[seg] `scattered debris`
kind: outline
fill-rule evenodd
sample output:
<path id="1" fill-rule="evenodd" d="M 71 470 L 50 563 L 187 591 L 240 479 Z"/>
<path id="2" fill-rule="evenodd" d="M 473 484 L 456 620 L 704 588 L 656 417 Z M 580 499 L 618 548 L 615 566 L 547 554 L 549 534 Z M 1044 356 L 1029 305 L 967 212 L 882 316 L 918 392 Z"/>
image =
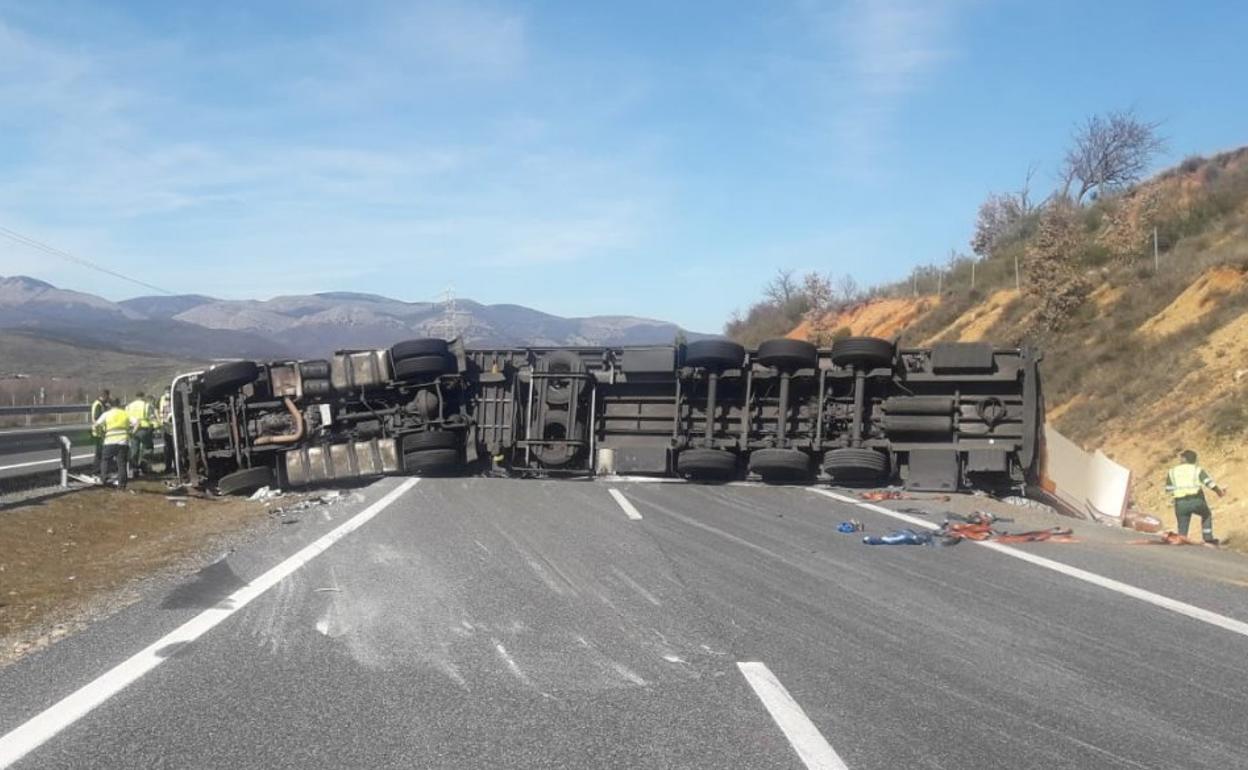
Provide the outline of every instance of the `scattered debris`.
<path id="1" fill-rule="evenodd" d="M 860 499 L 868 501 L 882 501 L 891 500 L 908 499 L 900 490 L 894 489 L 885 489 L 883 490 L 874 490 L 863 492 L 858 495 Z"/>
<path id="2" fill-rule="evenodd" d="M 863 543 L 869 545 L 928 545 L 932 543 L 933 536 L 929 533 L 920 533 L 909 529 L 895 531 L 883 536 L 863 536 Z"/>
<path id="3" fill-rule="evenodd" d="M 838 532 L 849 534 L 860 532 L 865 530 L 865 525 L 861 522 L 857 520 L 849 520 L 839 524 L 837 528 Z"/>
<path id="4" fill-rule="evenodd" d="M 1001 502 L 1014 506 L 1030 508 L 1041 512 L 1055 514 L 1059 513 L 1053 507 L 1037 500 L 1020 496 L 1009 496 L 1000 498 Z"/>
<path id="5" fill-rule="evenodd" d="M 1130 545 L 1199 545 L 1213 548 L 1217 548 L 1218 544 L 1214 543 L 1193 541 L 1184 536 L 1172 531 L 1165 531 L 1160 537 L 1129 541 Z"/>
<path id="6" fill-rule="evenodd" d="M 1161 532 L 1163 526 L 1161 521 L 1156 517 L 1132 508 L 1124 514 L 1123 521 L 1123 526 L 1142 532 L 1153 533 Z"/>
<path id="7" fill-rule="evenodd" d="M 280 490 L 274 489 L 267 486 L 262 486 L 253 493 L 248 499 L 252 501 L 267 501 L 284 495 Z"/>

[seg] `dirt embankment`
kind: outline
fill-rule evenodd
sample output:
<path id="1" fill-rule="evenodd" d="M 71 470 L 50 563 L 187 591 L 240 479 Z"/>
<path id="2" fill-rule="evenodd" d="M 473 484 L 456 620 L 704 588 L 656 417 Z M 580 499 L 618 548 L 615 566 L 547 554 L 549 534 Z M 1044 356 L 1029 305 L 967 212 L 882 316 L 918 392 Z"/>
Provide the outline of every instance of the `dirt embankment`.
<path id="1" fill-rule="evenodd" d="M 887 298 L 862 302 L 836 314 L 831 318 L 825 320 L 825 327 L 835 333 L 852 336 L 867 336 L 891 339 L 941 303 L 937 296 L 919 296 L 917 297 Z M 810 321 L 804 321 L 786 336 L 792 339 L 809 339 L 811 332 Z"/>
<path id="2" fill-rule="evenodd" d="M 138 599 L 135 581 L 172 570 L 193 569 L 216 557 L 231 542 L 276 525 L 265 504 L 237 498 L 167 497 L 163 482 L 134 482 L 126 492 L 98 487 L 0 507 L 0 665 L 54 641 L 91 621 Z"/>

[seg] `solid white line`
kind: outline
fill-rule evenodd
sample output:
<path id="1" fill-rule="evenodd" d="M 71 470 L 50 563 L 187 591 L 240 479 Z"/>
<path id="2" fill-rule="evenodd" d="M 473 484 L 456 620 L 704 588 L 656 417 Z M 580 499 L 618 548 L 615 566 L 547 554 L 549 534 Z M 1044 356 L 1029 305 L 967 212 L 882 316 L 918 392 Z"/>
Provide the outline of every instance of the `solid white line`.
<path id="1" fill-rule="evenodd" d="M 623 510 L 629 519 L 634 520 L 641 520 L 642 516 L 628 499 L 617 489 L 611 487 L 608 491 Z"/>
<path id="2" fill-rule="evenodd" d="M 1183 602 L 1098 574 L 1007 545 L 988 541 L 970 541 L 977 545 L 1121 594 L 1218 627 L 1248 637 L 1248 623 Z M 844 502 L 881 513 L 917 526 L 933 530 L 939 529 L 938 524 L 822 489 L 811 489 L 810 491 Z"/>
<path id="3" fill-rule="evenodd" d="M 54 464 L 59 465 L 61 462 L 60 458 L 40 461 L 32 461 L 4 466 L 0 466 L 0 471 L 30 467 L 41 465 Z M 80 455 L 71 456 L 71 460 L 79 460 L 93 457 L 93 454 L 84 454 Z"/>
<path id="4" fill-rule="evenodd" d="M 181 646 L 191 643 L 349 534 L 373 518 L 415 485 L 420 479 L 410 478 L 362 511 L 203 612 L 7 734 L 0 738 L 0 769 L 7 768 L 159 665 Z"/>
<path id="5" fill-rule="evenodd" d="M 847 770 L 847 766 L 812 722 L 801 707 L 763 662 L 737 662 L 738 667 L 775 722 L 782 730 L 806 767 L 812 770 Z"/>

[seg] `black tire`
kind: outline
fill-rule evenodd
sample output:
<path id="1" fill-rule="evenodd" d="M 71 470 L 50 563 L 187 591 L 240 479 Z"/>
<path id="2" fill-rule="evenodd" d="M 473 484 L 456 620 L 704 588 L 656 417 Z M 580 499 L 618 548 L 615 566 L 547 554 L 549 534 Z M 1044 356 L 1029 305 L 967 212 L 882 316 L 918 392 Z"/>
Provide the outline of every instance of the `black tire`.
<path id="1" fill-rule="evenodd" d="M 449 355 L 448 343 L 444 340 L 436 338 L 422 338 L 399 342 L 390 348 L 391 361 L 396 364 L 400 361 L 413 358 L 429 356 L 445 356 Z"/>
<path id="2" fill-rule="evenodd" d="M 216 490 L 218 495 L 234 495 L 251 493 L 265 486 L 271 486 L 274 482 L 273 470 L 266 466 L 260 466 L 237 471 L 228 474 L 219 479 L 216 484 Z"/>
<path id="3" fill-rule="evenodd" d="M 889 341 L 872 337 L 850 337 L 833 341 L 831 349 L 831 360 L 834 365 L 849 368 L 860 368 L 868 370 L 892 366 L 895 355 L 895 346 Z"/>
<path id="4" fill-rule="evenodd" d="M 546 467 L 559 468 L 569 465 L 581 454 L 582 446 L 562 444 L 553 445 L 537 444 L 532 446 L 532 453 Z M 571 418 L 567 412 L 552 412 L 547 413 L 542 425 L 541 439 L 558 440 L 572 440 L 570 429 Z"/>
<path id="5" fill-rule="evenodd" d="M 946 435 L 953 432 L 953 417 L 949 415 L 898 415 L 886 414 L 883 419 L 883 427 L 887 435 L 908 435 L 923 434 L 932 435 L 941 434 Z"/>
<path id="6" fill-rule="evenodd" d="M 302 395 L 309 397 L 321 397 L 329 395 L 332 391 L 332 386 L 330 380 L 326 379 L 304 379 L 302 382 Z"/>
<path id="7" fill-rule="evenodd" d="M 568 351 L 554 351 L 544 355 L 542 359 L 542 371 L 548 373 L 560 373 L 579 374 L 584 371 L 584 363 L 580 356 Z M 547 404 L 556 405 L 567 404 L 571 399 L 573 387 L 575 380 L 571 378 L 542 378 L 544 384 L 544 400 Z"/>
<path id="8" fill-rule="evenodd" d="M 428 476 L 450 475 L 461 470 L 460 454 L 458 449 L 427 449 L 419 451 L 404 453 L 404 468 L 407 473 Z"/>
<path id="9" fill-rule="evenodd" d="M 817 364 L 817 348 L 811 343 L 801 340 L 781 338 L 765 341 L 760 345 L 755 356 L 756 361 L 766 366 L 788 371 L 792 371 L 805 368 L 814 368 Z"/>
<path id="10" fill-rule="evenodd" d="M 759 475 L 765 482 L 801 481 L 809 479 L 811 472 L 811 457 L 805 453 L 795 449 L 770 448 L 754 450 L 750 455 L 749 462 L 750 471 Z"/>
<path id="11" fill-rule="evenodd" d="M 742 367 L 745 355 L 744 347 L 732 341 L 717 339 L 709 339 L 690 342 L 686 347 L 684 362 L 686 366 L 703 368 L 712 370 L 737 369 Z"/>
<path id="12" fill-rule="evenodd" d="M 461 433 L 453 431 L 428 430 L 420 433 L 414 433 L 405 435 L 402 440 L 403 453 L 409 453 L 437 449 L 459 449 Z"/>
<path id="13" fill-rule="evenodd" d="M 394 363 L 394 376 L 396 380 L 409 380 L 437 376 L 455 371 L 455 360 L 448 355 L 426 355 L 403 359 Z"/>
<path id="14" fill-rule="evenodd" d="M 677 473 L 682 476 L 695 479 L 720 480 L 729 479 L 737 475 L 738 459 L 734 453 L 724 450 L 704 448 L 692 448 L 681 451 L 676 458 Z"/>
<path id="15" fill-rule="evenodd" d="M 849 485 L 863 485 L 876 483 L 886 476 L 889 464 L 887 455 L 880 451 L 864 448 L 841 448 L 830 450 L 825 453 L 822 465 L 825 472 L 836 482 Z"/>
<path id="16" fill-rule="evenodd" d="M 301 377 L 305 379 L 313 379 L 328 380 L 331 376 L 331 366 L 329 362 L 324 360 L 313 360 L 300 362 L 298 367 Z"/>
<path id="17" fill-rule="evenodd" d="M 236 393 L 240 388 L 257 380 L 260 373 L 260 368 L 254 361 L 239 361 L 219 364 L 210 368 L 201 378 L 201 391 L 203 399 L 211 400 Z"/>

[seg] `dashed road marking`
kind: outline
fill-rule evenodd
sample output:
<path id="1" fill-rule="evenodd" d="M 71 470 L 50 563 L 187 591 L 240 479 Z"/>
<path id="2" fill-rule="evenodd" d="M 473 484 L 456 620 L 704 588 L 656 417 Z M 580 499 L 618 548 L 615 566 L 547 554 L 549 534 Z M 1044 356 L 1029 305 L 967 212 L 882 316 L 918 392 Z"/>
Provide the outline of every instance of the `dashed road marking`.
<path id="1" fill-rule="evenodd" d="M 0 770 L 7 768 L 140 678 L 157 667 L 174 651 L 193 642 L 349 534 L 379 514 L 415 485 L 420 479 L 412 478 L 403 482 L 364 510 L 251 581 L 227 597 L 44 711 L 0 738 Z"/>
<path id="2" fill-rule="evenodd" d="M 608 491 L 623 510 L 629 519 L 634 520 L 641 520 L 642 516 L 628 499 L 617 489 L 611 487 Z"/>
<path id="3" fill-rule="evenodd" d="M 847 766 L 784 686 L 763 662 L 738 662 L 737 666 L 759 699 L 785 735 L 805 766 L 811 770 L 848 770 Z"/>
<path id="4" fill-rule="evenodd" d="M 971 541 L 975 544 L 1012 557 L 1074 578 L 1235 633 L 1248 637 L 1248 623 L 1195 606 L 1098 574 L 1010 546 L 989 541 Z M 940 527 L 932 522 L 826 490 L 813 488 L 809 491 L 846 503 L 877 512 L 919 527 L 935 530 Z"/>

